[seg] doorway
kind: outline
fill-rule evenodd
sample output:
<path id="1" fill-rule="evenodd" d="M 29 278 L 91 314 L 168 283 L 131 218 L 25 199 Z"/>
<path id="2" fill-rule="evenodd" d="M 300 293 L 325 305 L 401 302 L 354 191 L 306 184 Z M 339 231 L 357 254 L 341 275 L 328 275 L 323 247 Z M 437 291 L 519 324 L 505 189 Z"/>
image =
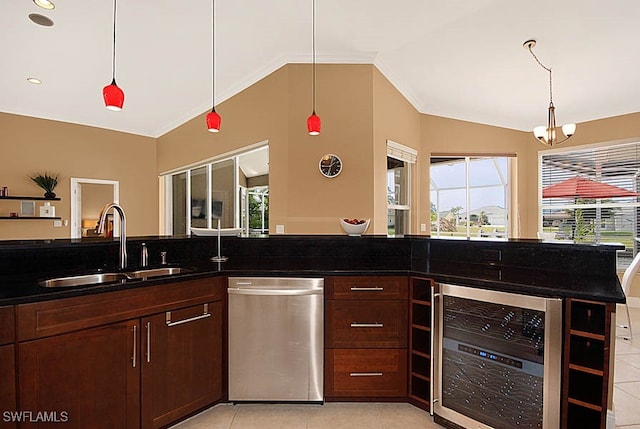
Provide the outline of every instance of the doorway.
<path id="1" fill-rule="evenodd" d="M 71 238 L 79 238 L 92 236 L 102 208 L 108 203 L 119 203 L 119 181 L 101 179 L 79 178 L 71 178 Z M 114 220 L 113 230 L 116 237 L 119 230 L 119 218 L 116 216 Z"/>

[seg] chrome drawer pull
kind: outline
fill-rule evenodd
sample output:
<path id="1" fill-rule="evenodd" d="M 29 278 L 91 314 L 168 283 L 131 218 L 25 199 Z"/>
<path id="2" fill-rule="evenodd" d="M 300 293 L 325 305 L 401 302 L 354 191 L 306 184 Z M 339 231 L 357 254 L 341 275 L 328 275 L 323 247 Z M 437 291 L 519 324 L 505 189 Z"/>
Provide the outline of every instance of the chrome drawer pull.
<path id="1" fill-rule="evenodd" d="M 364 323 L 352 322 L 349 327 L 356 328 L 383 328 L 385 324 L 377 322 L 373 323 Z"/>
<path id="2" fill-rule="evenodd" d="M 203 306 L 203 314 L 189 318 L 171 322 L 171 311 L 166 311 L 166 323 L 169 327 L 178 325 L 210 317 L 212 315 L 208 311 L 208 305 L 206 302 Z"/>
<path id="3" fill-rule="evenodd" d="M 384 291 L 384 288 L 382 287 L 355 287 L 355 286 L 350 288 L 351 291 Z"/>
<path id="4" fill-rule="evenodd" d="M 132 367 L 135 368 L 136 367 L 137 353 L 137 326 L 133 324 L 132 332 L 133 330 L 133 344 L 132 363 Z"/>
<path id="5" fill-rule="evenodd" d="M 150 321 L 147 321 L 146 326 L 147 333 L 146 338 L 147 342 L 146 347 L 146 362 L 149 363 L 150 363 Z"/>
<path id="6" fill-rule="evenodd" d="M 353 372 L 349 374 L 351 378 L 352 377 L 372 377 L 383 376 L 383 373 L 381 372 Z"/>

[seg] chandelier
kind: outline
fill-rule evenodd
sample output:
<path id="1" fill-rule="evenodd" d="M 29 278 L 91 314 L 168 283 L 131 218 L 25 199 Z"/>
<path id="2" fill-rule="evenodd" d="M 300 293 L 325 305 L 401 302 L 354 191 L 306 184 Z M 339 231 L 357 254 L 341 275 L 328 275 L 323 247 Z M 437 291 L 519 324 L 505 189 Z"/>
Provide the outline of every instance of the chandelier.
<path id="1" fill-rule="evenodd" d="M 555 116 L 555 107 L 553 103 L 552 84 L 552 72 L 551 68 L 547 67 L 537 58 L 532 49 L 536 45 L 536 41 L 532 39 L 524 42 L 523 47 L 529 50 L 529 51 L 538 64 L 544 69 L 549 72 L 549 95 L 550 101 L 548 109 L 548 119 L 547 126 L 539 126 L 534 128 L 533 131 L 534 136 L 541 142 L 550 146 L 556 145 L 568 140 L 571 136 L 575 134 L 576 128 L 576 124 L 572 123 L 563 125 L 561 128 L 561 132 L 564 138 L 559 141 L 559 134 Z"/>

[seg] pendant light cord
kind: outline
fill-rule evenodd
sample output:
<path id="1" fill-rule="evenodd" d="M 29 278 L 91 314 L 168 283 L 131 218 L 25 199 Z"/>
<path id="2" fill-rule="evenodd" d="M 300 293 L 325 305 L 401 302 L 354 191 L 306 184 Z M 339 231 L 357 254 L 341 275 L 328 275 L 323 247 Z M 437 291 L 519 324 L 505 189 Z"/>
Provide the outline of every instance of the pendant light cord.
<path id="1" fill-rule="evenodd" d="M 541 67 L 549 72 L 549 86 L 550 98 L 550 102 L 551 106 L 553 104 L 552 93 L 552 69 L 548 67 L 545 66 L 538 58 L 533 51 L 531 45 L 529 45 L 528 48 L 531 54 L 536 61 Z"/>
<path id="2" fill-rule="evenodd" d="M 212 111 L 215 111 L 215 0 L 212 0 Z"/>
<path id="3" fill-rule="evenodd" d="M 313 10 L 312 11 L 312 75 L 312 96 L 313 110 L 313 114 L 315 114 L 316 98 L 316 36 L 316 27 L 315 29 L 316 19 L 315 0 L 313 0 L 312 3 Z"/>
<path id="4" fill-rule="evenodd" d="M 113 42 L 112 63 L 112 79 L 115 83 L 115 73 L 116 51 L 116 8 L 117 0 L 114 0 L 113 17 Z"/>

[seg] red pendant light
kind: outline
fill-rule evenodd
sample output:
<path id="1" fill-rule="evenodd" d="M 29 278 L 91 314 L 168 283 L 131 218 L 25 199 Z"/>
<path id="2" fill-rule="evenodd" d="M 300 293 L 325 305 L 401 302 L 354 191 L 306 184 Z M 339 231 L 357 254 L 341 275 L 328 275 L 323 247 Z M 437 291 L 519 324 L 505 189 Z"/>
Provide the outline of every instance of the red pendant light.
<path id="1" fill-rule="evenodd" d="M 124 92 L 117 86 L 115 78 L 116 43 L 116 0 L 114 0 L 113 25 L 113 36 L 112 69 L 112 82 L 103 88 L 103 96 L 106 108 L 113 111 L 119 111 L 122 109 L 124 101 Z"/>
<path id="2" fill-rule="evenodd" d="M 206 119 L 207 127 L 209 132 L 218 132 L 220 131 L 221 121 L 221 117 L 215 110 L 215 105 L 211 112 L 207 113 Z"/>
<path id="3" fill-rule="evenodd" d="M 220 131 L 221 123 L 221 117 L 215 110 L 215 0 L 212 0 L 212 110 L 206 116 L 206 120 L 208 131 L 216 133 Z"/>
<path id="4" fill-rule="evenodd" d="M 320 133 L 321 125 L 321 121 L 320 117 L 316 114 L 314 110 L 307 120 L 307 126 L 309 134 L 310 135 L 314 136 L 315 135 L 319 135 Z"/>
<path id="5" fill-rule="evenodd" d="M 308 135 L 315 136 L 320 134 L 321 124 L 321 119 L 316 113 L 315 109 L 316 99 L 316 59 L 315 36 L 315 0 L 312 0 L 312 51 L 313 58 L 312 65 L 312 98 L 313 108 L 312 113 L 307 120 Z"/>

